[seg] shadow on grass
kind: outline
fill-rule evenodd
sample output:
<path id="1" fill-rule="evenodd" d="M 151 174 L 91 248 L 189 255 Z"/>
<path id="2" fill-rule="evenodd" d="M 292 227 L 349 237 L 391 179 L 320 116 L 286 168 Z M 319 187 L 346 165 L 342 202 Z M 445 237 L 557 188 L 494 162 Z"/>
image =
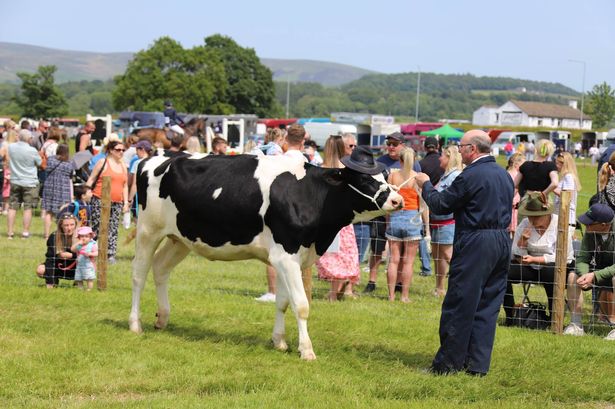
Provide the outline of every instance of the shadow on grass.
<path id="1" fill-rule="evenodd" d="M 416 370 L 420 372 L 425 371 L 429 368 L 432 362 L 434 355 L 420 352 L 408 352 L 398 349 L 394 349 L 379 345 L 374 345 L 360 344 L 343 348 L 344 352 L 350 354 L 354 353 L 362 359 L 367 359 L 384 363 L 389 363 L 398 361 L 406 367 Z"/>
<path id="2" fill-rule="evenodd" d="M 163 330 L 154 329 L 153 320 L 151 324 L 142 323 L 144 333 L 151 333 L 158 332 L 171 335 L 188 341 L 195 342 L 205 341 L 213 343 L 229 343 L 235 345 L 263 346 L 272 344 L 270 338 L 242 333 L 232 332 L 218 332 L 212 329 L 208 329 L 203 325 L 179 325 L 171 323 Z M 100 323 L 124 331 L 129 331 L 128 322 L 123 320 L 103 319 Z"/>

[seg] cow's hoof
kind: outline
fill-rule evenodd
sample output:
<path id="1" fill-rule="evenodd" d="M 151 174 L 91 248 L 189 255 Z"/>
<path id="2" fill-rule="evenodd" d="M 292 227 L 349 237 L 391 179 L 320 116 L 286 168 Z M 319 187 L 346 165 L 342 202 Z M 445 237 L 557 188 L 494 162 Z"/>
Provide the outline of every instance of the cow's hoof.
<path id="1" fill-rule="evenodd" d="M 308 349 L 310 350 L 301 351 L 301 359 L 307 361 L 312 361 L 316 360 L 316 356 L 313 350 L 312 349 Z"/>
<path id="2" fill-rule="evenodd" d="M 157 330 L 162 330 L 166 328 L 168 323 L 168 319 L 169 315 L 158 312 L 156 315 L 157 319 L 153 327 Z"/>
<path id="3" fill-rule="evenodd" d="M 279 351 L 285 352 L 288 350 L 288 346 L 285 340 L 285 334 L 273 334 L 272 339 L 273 344 L 274 348 L 275 349 Z"/>
<path id="4" fill-rule="evenodd" d="M 140 320 L 137 320 L 133 321 L 129 321 L 129 328 L 131 332 L 138 334 L 142 334 L 143 332 Z"/>
<path id="5" fill-rule="evenodd" d="M 163 330 L 167 327 L 167 323 L 169 322 L 165 321 L 163 323 L 163 321 L 159 319 L 155 322 L 154 327 L 154 329 L 157 330 Z"/>

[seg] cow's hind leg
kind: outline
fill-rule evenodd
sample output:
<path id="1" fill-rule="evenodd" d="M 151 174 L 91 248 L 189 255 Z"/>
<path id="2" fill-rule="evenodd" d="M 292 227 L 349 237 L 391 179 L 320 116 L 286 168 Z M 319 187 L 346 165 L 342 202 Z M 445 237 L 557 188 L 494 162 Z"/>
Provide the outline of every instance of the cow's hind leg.
<path id="1" fill-rule="evenodd" d="M 285 339 L 285 313 L 288 307 L 289 303 L 288 290 L 285 282 L 281 278 L 281 274 L 276 274 L 276 315 L 272 338 L 274 348 L 281 351 L 288 351 L 288 346 Z"/>
<path id="2" fill-rule="evenodd" d="M 132 305 L 129 317 L 129 327 L 132 332 L 139 333 L 143 332 L 140 318 L 140 299 L 146 280 L 147 274 L 152 264 L 152 259 L 155 251 L 162 238 L 155 237 L 144 231 L 137 235 L 135 256 L 132 264 L 133 268 L 132 277 Z"/>
<path id="3" fill-rule="evenodd" d="M 308 360 L 315 360 L 316 358 L 308 332 L 307 325 L 307 321 L 309 314 L 309 305 L 303 285 L 299 260 L 294 259 L 296 256 L 283 255 L 277 261 L 272 260 L 275 267 L 280 278 L 287 290 L 291 308 L 295 314 L 297 321 L 299 336 L 299 345 L 298 349 L 301 355 L 301 359 Z"/>
<path id="4" fill-rule="evenodd" d="M 155 325 L 155 329 L 164 329 L 167 325 L 169 318 L 170 310 L 170 306 L 168 298 L 168 280 L 172 269 L 184 259 L 189 254 L 190 250 L 187 246 L 178 240 L 169 238 L 154 256 L 153 265 L 153 275 L 156 288 L 158 304 L 157 319 Z"/>

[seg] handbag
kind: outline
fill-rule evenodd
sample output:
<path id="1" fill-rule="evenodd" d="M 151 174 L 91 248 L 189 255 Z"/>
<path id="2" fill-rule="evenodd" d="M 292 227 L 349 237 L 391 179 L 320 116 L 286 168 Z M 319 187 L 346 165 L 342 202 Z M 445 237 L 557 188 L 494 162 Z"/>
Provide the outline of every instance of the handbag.
<path id="1" fill-rule="evenodd" d="M 524 328 L 543 330 L 547 329 L 550 325 L 551 321 L 550 317 L 546 314 L 546 308 L 544 304 L 535 302 L 530 302 L 528 299 L 525 303 L 516 305 L 512 322 L 512 325 Z"/>

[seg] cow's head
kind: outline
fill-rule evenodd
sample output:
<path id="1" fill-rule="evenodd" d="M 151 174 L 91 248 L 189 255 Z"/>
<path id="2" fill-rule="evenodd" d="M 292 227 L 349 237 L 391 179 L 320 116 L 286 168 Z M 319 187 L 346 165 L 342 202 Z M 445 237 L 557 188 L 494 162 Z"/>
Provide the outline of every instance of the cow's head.
<path id="1" fill-rule="evenodd" d="M 356 200 L 352 200 L 354 216 L 353 223 L 370 220 L 375 217 L 380 216 L 403 207 L 403 198 L 397 193 L 397 189 L 387 183 L 383 175 L 384 165 L 374 161 L 372 152 L 367 147 L 357 147 L 350 156 L 343 157 L 341 161 L 346 167 L 341 170 L 341 177 L 351 191 L 352 195 L 356 195 Z"/>

